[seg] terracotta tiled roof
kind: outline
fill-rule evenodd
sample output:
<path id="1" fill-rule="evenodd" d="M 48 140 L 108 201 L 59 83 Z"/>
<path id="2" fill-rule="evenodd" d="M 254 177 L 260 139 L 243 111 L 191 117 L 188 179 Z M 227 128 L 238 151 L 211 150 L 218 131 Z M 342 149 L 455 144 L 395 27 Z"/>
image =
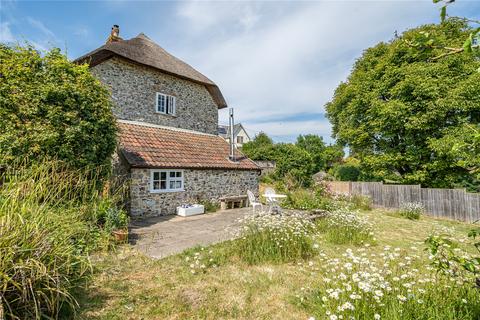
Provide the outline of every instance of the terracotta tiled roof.
<path id="1" fill-rule="evenodd" d="M 259 170 L 259 167 L 252 161 L 239 152 L 236 152 L 236 157 L 238 161 L 234 162 L 229 160 L 229 145 L 225 140 L 218 136 L 191 131 L 136 122 L 121 120 L 118 123 L 120 131 L 120 145 L 121 151 L 126 160 L 132 167 L 167 168 L 189 168 L 222 169 Z"/>
<path id="2" fill-rule="evenodd" d="M 226 102 L 220 90 L 216 84 L 208 78 L 183 61 L 173 56 L 142 33 L 136 37 L 128 40 L 121 40 L 108 43 L 74 60 L 77 63 L 89 63 L 91 67 L 96 65 L 115 56 L 123 58 L 136 63 L 156 69 L 160 71 L 205 85 L 219 109 L 227 106 Z"/>

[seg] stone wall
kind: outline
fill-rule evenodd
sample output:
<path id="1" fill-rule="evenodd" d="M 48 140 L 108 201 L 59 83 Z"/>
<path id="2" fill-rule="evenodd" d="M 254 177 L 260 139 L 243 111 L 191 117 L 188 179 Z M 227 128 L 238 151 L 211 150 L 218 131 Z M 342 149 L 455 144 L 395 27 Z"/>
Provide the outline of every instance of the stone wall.
<path id="1" fill-rule="evenodd" d="M 151 68 L 131 63 L 121 58 L 112 58 L 91 68 L 92 73 L 98 77 L 102 83 L 106 84 L 110 88 L 116 107 L 113 112 L 120 119 L 143 122 L 198 131 L 216 135 L 218 128 L 218 108 L 204 85 L 172 76 Z M 156 92 L 176 96 L 176 115 L 167 115 L 156 112 Z"/>
<path id="2" fill-rule="evenodd" d="M 193 170 L 187 169 L 183 170 L 184 174 L 184 191 L 160 193 L 150 193 L 150 169 L 145 169 L 131 168 L 130 210 L 131 216 L 150 216 L 176 214 L 176 207 L 184 204 L 198 203 L 198 200 L 208 200 L 217 202 L 219 198 L 223 196 L 246 195 L 246 191 L 250 190 L 258 195 L 258 185 L 259 171 L 253 170 Z"/>
<path id="3" fill-rule="evenodd" d="M 275 161 L 261 160 L 257 160 L 255 161 L 254 161 L 256 165 L 260 167 L 262 175 L 265 175 L 274 172 L 276 168 L 276 163 Z"/>

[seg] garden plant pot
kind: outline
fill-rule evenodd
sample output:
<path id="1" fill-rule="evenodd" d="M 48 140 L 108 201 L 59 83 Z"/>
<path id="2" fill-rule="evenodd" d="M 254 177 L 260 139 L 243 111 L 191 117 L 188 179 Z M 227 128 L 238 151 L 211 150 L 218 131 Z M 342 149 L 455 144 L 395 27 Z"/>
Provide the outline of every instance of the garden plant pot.
<path id="1" fill-rule="evenodd" d="M 116 230 L 112 231 L 112 233 L 114 237 L 116 242 L 120 243 L 124 243 L 127 242 L 128 238 L 128 229 L 118 229 L 120 230 Z"/>

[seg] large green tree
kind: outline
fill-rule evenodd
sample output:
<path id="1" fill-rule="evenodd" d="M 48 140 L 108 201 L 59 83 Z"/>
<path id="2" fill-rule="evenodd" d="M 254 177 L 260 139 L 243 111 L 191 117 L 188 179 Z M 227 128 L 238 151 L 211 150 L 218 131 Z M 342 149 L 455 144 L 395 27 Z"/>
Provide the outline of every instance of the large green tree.
<path id="1" fill-rule="evenodd" d="M 6 164 L 21 160 L 35 161 L 42 158 L 55 158 L 65 162 L 74 168 L 81 168 L 108 165 L 116 144 L 116 122 L 111 110 L 112 106 L 109 93 L 90 72 L 87 65 L 78 65 L 71 62 L 58 49 L 54 49 L 43 56 L 32 47 L 8 46 L 1 43 L 0 48 L 0 139 L 1 161 Z"/>
<path id="2" fill-rule="evenodd" d="M 442 146 L 468 130 L 478 133 L 480 110 L 480 74 L 477 70 L 480 64 L 473 54 L 463 52 L 436 58 L 444 52 L 444 47 L 462 47 L 464 39 L 473 32 L 466 22 L 459 19 L 448 19 L 438 25 L 427 25 L 407 31 L 400 37 L 366 50 L 363 55 L 355 64 L 352 72 L 345 83 L 341 83 L 336 90 L 332 101 L 326 104 L 327 115 L 333 125 L 333 134 L 341 144 L 349 147 L 351 151 L 374 176 L 379 176 L 405 183 L 419 183 L 425 186 L 446 187 L 475 185 L 479 183 L 471 169 L 478 165 L 472 157 L 462 162 L 461 156 L 472 155 L 471 150 L 478 150 L 478 141 L 468 141 L 471 145 L 461 145 L 462 154 Z M 423 47 L 412 45 L 427 37 L 427 45 Z"/>
<path id="3" fill-rule="evenodd" d="M 313 162 L 312 169 L 315 173 L 321 170 L 324 170 L 326 165 L 326 160 L 324 154 L 326 147 L 322 137 L 312 134 L 305 135 L 298 135 L 296 145 L 306 151 L 311 155 Z"/>

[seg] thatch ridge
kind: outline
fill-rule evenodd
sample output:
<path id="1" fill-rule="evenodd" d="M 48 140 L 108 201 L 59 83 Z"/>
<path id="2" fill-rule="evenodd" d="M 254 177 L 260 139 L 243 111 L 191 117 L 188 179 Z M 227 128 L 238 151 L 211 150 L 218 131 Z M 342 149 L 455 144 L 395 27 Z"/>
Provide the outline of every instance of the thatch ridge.
<path id="1" fill-rule="evenodd" d="M 205 85 L 208 91 L 217 105 L 219 109 L 227 107 L 227 104 L 218 86 L 211 80 L 193 68 L 193 67 L 172 55 L 154 42 L 141 32 L 138 36 L 128 40 L 124 40 L 109 42 L 102 46 L 74 60 L 77 63 L 89 63 L 91 67 L 96 65 L 115 56 L 121 57 L 130 61 L 156 69 L 162 72 Z"/>

